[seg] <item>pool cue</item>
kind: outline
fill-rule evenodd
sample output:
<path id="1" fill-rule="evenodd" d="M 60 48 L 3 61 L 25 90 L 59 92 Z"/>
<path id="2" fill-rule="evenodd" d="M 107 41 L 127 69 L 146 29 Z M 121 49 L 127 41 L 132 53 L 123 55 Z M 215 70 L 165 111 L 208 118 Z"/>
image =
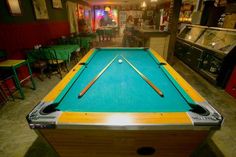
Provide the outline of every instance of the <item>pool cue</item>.
<path id="1" fill-rule="evenodd" d="M 131 63 L 124 57 L 122 56 L 129 65 L 143 78 L 156 92 L 162 97 L 164 97 L 164 96 L 160 89 L 157 88 L 147 77 L 143 74 Z"/>
<path id="2" fill-rule="evenodd" d="M 83 96 L 87 91 L 95 82 L 105 71 L 106 69 L 107 71 L 107 69 L 114 61 L 117 57 L 119 55 L 116 56 L 103 68 L 97 76 L 95 76 L 95 78 L 81 91 L 78 97 L 79 97 L 79 98 Z"/>

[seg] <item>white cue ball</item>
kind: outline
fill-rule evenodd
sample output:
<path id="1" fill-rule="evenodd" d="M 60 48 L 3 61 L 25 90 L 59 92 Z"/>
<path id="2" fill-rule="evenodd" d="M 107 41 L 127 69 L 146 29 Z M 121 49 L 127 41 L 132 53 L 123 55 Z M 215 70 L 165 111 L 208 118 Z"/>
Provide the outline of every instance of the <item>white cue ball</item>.
<path id="1" fill-rule="evenodd" d="M 121 64 L 123 61 L 120 59 L 117 61 Z"/>

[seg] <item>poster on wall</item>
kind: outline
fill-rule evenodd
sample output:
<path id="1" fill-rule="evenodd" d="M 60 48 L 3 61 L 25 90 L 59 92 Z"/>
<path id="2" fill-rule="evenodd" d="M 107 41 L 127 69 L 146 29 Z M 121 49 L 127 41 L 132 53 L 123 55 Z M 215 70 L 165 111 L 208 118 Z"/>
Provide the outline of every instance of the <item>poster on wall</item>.
<path id="1" fill-rule="evenodd" d="M 9 11 L 11 14 L 11 15 L 15 16 L 23 14 L 21 12 L 20 0 L 7 0 L 7 4 L 9 9 Z"/>
<path id="2" fill-rule="evenodd" d="M 54 8 L 62 8 L 62 4 L 61 0 L 52 0 L 53 9 Z"/>
<path id="3" fill-rule="evenodd" d="M 45 0 L 33 0 L 33 5 L 35 13 L 36 19 L 47 19 L 49 18 L 47 9 Z"/>

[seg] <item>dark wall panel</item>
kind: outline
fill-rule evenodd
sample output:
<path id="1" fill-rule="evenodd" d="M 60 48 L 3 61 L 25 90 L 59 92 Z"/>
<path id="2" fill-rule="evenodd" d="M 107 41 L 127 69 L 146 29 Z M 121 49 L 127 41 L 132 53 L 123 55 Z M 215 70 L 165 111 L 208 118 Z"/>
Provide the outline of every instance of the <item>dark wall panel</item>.
<path id="1" fill-rule="evenodd" d="M 9 11 L 6 0 L 0 0 L 0 49 L 3 49 L 7 51 L 8 57 L 10 59 L 25 59 L 25 55 L 22 50 L 27 48 L 28 49 L 33 47 L 38 44 L 44 44 L 48 43 L 52 39 L 54 39 L 62 36 L 66 36 L 70 34 L 69 24 L 67 15 L 66 0 L 62 0 L 62 4 L 63 8 L 59 9 L 52 8 L 52 0 L 45 0 L 48 12 L 49 19 L 45 20 L 36 20 L 34 10 L 33 4 L 32 0 L 19 0 L 21 3 L 21 7 L 22 15 L 18 16 L 12 16 Z M 25 67 L 19 68 L 18 74 L 20 78 L 24 78 L 28 73 Z M 75 0 L 71 0 L 71 1 L 80 3 L 80 1 Z"/>
<path id="2" fill-rule="evenodd" d="M 6 50 L 9 59 L 24 59 L 26 58 L 25 54 L 22 50 L 26 48 L 33 48 L 34 45 L 39 44 L 44 44 L 51 40 L 51 39 L 60 37 L 60 36 L 69 34 L 69 23 L 66 21 L 45 21 L 43 22 L 33 23 L 11 24 L 0 24 L 0 48 Z M 28 71 L 26 67 L 23 67 L 18 70 L 18 75 L 20 79 L 22 79 L 28 76 Z M 10 83 L 10 87 L 14 84 Z"/>
<path id="3" fill-rule="evenodd" d="M 32 0 L 20 0 L 21 4 L 21 7 L 22 15 L 18 16 L 12 16 L 9 11 L 8 8 L 6 0 L 1 0 L 0 3 L 0 23 L 15 23 L 34 22 L 38 22 L 41 20 L 36 20 L 34 10 L 33 4 Z M 67 16 L 66 5 L 65 1 L 62 1 L 63 8 L 61 9 L 56 9 L 52 7 L 52 0 L 45 0 L 48 12 L 49 18 L 48 20 L 52 21 L 56 21 L 59 20 L 59 21 L 63 20 L 67 20 Z"/>
<path id="4" fill-rule="evenodd" d="M 21 58 L 25 58 L 24 57 L 21 52 L 22 49 L 29 48 L 33 48 L 34 45 L 39 44 L 45 44 L 49 41 L 54 38 L 57 38 L 63 35 L 68 35 L 69 33 L 69 23 L 66 21 L 44 21 L 42 22 L 34 23 L 12 24 L 0 24 L 0 40 L 1 40 L 0 44 L 0 48 L 6 50 L 8 53 L 8 57 L 11 58 L 17 59 Z"/>
<path id="5" fill-rule="evenodd" d="M 18 16 L 13 16 L 10 14 L 6 0 L 1 0 L 0 3 L 0 49 L 6 49 L 9 57 L 10 58 L 24 58 L 19 52 L 22 48 L 32 48 L 36 44 L 43 44 L 49 41 L 50 39 L 58 37 L 69 34 L 69 25 L 67 17 L 66 1 L 62 1 L 63 9 L 56 9 L 52 7 L 52 0 L 45 0 L 48 12 L 49 19 L 45 20 L 36 20 L 34 10 L 33 4 L 32 0 L 20 0 L 22 15 Z"/>

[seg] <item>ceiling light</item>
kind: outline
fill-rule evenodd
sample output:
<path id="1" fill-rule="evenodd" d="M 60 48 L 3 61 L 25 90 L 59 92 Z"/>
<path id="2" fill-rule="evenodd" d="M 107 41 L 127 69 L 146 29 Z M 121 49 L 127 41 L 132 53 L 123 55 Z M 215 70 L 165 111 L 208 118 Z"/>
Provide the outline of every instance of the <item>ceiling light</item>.
<path id="1" fill-rule="evenodd" d="M 110 10 L 110 7 L 106 6 L 108 7 L 105 7 L 105 11 L 110 12 L 111 8 Z"/>
<path id="2" fill-rule="evenodd" d="M 146 6 L 147 8 L 146 2 L 144 0 L 141 5 L 141 7 L 145 8 Z"/>

